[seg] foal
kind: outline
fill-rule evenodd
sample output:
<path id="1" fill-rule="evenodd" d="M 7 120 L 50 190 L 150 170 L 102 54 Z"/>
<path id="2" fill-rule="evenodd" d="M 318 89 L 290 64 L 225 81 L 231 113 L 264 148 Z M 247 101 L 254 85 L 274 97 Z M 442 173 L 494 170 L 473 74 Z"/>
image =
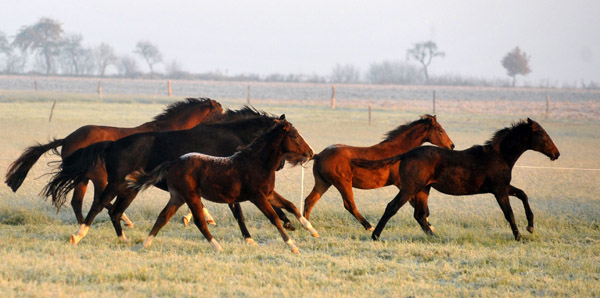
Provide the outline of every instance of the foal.
<path id="1" fill-rule="evenodd" d="M 554 143 L 543 128 L 536 122 L 528 118 L 527 121 L 518 122 L 511 127 L 500 130 L 483 146 L 475 146 L 462 151 L 452 151 L 430 146 L 416 148 L 402 155 L 378 161 L 353 160 L 353 165 L 369 168 L 389 167 L 399 163 L 395 184 L 402 187 L 399 194 L 388 204 L 383 215 L 372 234 L 372 240 L 378 240 L 388 220 L 408 201 L 415 208 L 414 217 L 427 234 L 433 234 L 433 228 L 428 221 L 429 212 L 427 201 L 431 187 L 443 193 L 453 195 L 468 195 L 486 193 L 493 193 L 512 229 L 515 239 L 520 241 L 521 237 L 515 222 L 513 213 L 508 196 L 515 196 L 522 201 L 528 222 L 527 231 L 532 233 L 534 229 L 533 214 L 529 205 L 527 195 L 520 189 L 510 185 L 512 168 L 520 156 L 527 150 L 537 151 L 547 156 L 552 160 L 556 160 L 560 154 Z"/>
<path id="2" fill-rule="evenodd" d="M 363 226 L 367 230 L 373 230 L 371 224 L 361 215 L 356 206 L 354 199 L 352 188 L 367 189 L 375 189 L 390 185 L 393 178 L 387 170 L 358 168 L 351 165 L 350 160 L 356 158 L 375 160 L 391 157 L 408 151 L 424 143 L 429 142 L 442 147 L 451 149 L 455 146 L 437 120 L 436 116 L 424 115 L 420 119 L 399 127 L 387 133 L 386 139 L 378 144 L 368 147 L 357 147 L 339 144 L 329 146 L 314 157 L 313 174 L 315 181 L 315 186 L 305 200 L 304 215 L 308 220 L 311 210 L 324 193 L 328 190 L 331 185 L 335 186 L 342 196 L 345 209 L 353 215 Z"/>
<path id="3" fill-rule="evenodd" d="M 166 217 L 161 213 L 154 227 L 143 245 L 149 247 L 158 230 L 163 226 L 183 203 L 187 203 L 193 214 L 195 223 L 204 236 L 218 252 L 223 249 L 213 237 L 209 231 L 202 210 L 201 197 L 214 202 L 231 204 L 246 201 L 250 201 L 260 209 L 278 229 L 285 243 L 289 245 L 293 253 L 299 253 L 298 249 L 286 232 L 271 204 L 284 208 L 285 203 L 277 201 L 274 195 L 275 172 L 283 155 L 288 153 L 292 153 L 302 156 L 307 160 L 313 156 L 313 151 L 292 125 L 287 120 L 282 120 L 256 139 L 248 146 L 228 157 L 218 157 L 197 153 L 191 153 L 181 156 L 178 160 L 164 163 L 158 166 L 148 174 L 138 171 L 126 176 L 129 186 L 137 190 L 142 190 L 166 178 L 168 189 L 171 196 L 170 201 L 163 211 L 168 213 Z M 316 231 L 307 220 L 302 217 L 300 222 L 315 235 Z M 254 243 L 250 238 L 248 242 Z"/>

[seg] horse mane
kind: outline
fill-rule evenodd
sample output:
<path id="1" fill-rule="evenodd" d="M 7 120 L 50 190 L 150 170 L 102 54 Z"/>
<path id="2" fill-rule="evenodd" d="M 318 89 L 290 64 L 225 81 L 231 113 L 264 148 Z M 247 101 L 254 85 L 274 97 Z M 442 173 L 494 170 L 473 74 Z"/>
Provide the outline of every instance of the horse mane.
<path id="1" fill-rule="evenodd" d="M 221 123 L 226 122 L 243 120 L 260 117 L 267 118 L 271 118 L 273 119 L 278 117 L 265 111 L 260 111 L 253 107 L 246 105 L 244 105 L 242 109 L 236 110 L 226 109 L 224 113 L 216 116 L 205 122 L 206 123 L 217 123 L 215 122 Z"/>
<path id="2" fill-rule="evenodd" d="M 162 113 L 154 117 L 153 121 L 157 122 L 169 120 L 172 117 L 192 107 L 206 105 L 210 106 L 213 101 L 209 98 L 186 98 L 185 100 L 172 103 L 168 105 Z"/>
<path id="3" fill-rule="evenodd" d="M 251 142 L 248 144 L 244 146 L 239 147 L 238 151 L 234 154 L 249 153 L 250 153 L 256 150 L 258 146 L 262 145 L 268 141 L 265 136 L 270 134 L 274 132 L 279 127 L 283 125 L 281 124 L 274 124 L 274 125 L 267 129 L 262 130 L 258 136 Z"/>
<path id="4" fill-rule="evenodd" d="M 527 121 L 523 120 L 520 120 L 520 121 L 513 123 L 510 127 L 506 127 L 495 132 L 490 140 L 489 140 L 485 142 L 485 146 L 493 147 L 494 148 L 498 148 L 498 147 L 501 143 L 510 133 L 519 129 L 527 125 Z"/>
<path id="5" fill-rule="evenodd" d="M 386 142 L 394 140 L 396 138 L 407 130 L 419 124 L 422 124 L 426 122 L 430 122 L 432 118 L 434 117 L 428 114 L 420 115 L 420 119 L 401 125 L 394 129 L 386 133 L 385 136 L 384 140 L 381 142 Z"/>

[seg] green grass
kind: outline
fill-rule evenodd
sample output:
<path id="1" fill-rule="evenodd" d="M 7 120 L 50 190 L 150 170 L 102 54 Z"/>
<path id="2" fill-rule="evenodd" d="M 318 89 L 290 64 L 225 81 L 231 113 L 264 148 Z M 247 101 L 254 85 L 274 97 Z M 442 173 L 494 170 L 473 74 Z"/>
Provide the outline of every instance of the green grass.
<path id="1" fill-rule="evenodd" d="M 16 195 L 3 183 L 0 188 L 0 293 L 4 296 L 120 296 L 124 295 L 141 296 L 305 296 L 309 297 L 358 296 L 600 296 L 600 172 L 587 171 L 514 168 L 513 184 L 528 193 L 535 217 L 536 231 L 532 235 L 525 231 L 526 222 L 521 201 L 510 199 L 524 241 L 516 242 L 492 195 L 453 197 L 433 191 L 430 198 L 431 221 L 436 228 L 437 237 L 425 236 L 412 216 L 412 208 L 407 204 L 390 221 L 382 234 L 383 242 L 373 242 L 357 221 L 343 208 L 340 196 L 334 189 L 329 190 L 312 211 L 311 221 L 322 237 L 314 239 L 294 220 L 297 230 L 289 233 L 302 252 L 298 255 L 291 254 L 273 226 L 253 205 L 243 203 L 247 224 L 259 247 L 249 247 L 245 243 L 227 206 L 207 203 L 218 224 L 209 228 L 225 250 L 216 253 L 194 225 L 184 229 L 179 220 L 185 208 L 161 231 L 150 249 L 142 249 L 142 243 L 167 199 L 167 193 L 152 189 L 139 195 L 127 212 L 136 225 L 134 229 L 125 228 L 129 243 L 120 243 L 105 212 L 98 216 L 87 237 L 77 246 L 68 245 L 69 236 L 78 229 L 68 203 L 59 212 L 37 195 L 49 178 L 42 175 L 52 170 L 45 164 L 56 157 L 44 156 L 34 167 Z M 5 169 L 26 147 L 53 137 L 63 137 L 83 124 L 133 126 L 148 120 L 163 109 L 164 103 L 129 101 L 101 103 L 75 96 L 70 101 L 58 101 L 52 122 L 47 123 L 51 102 L 44 100 L 8 100 L 0 103 L 0 138 L 4 141 L 0 154 L 0 168 Z M 277 114 L 284 113 L 317 152 L 334 143 L 370 145 L 380 141 L 384 133 L 399 125 L 416 119 L 423 111 L 374 110 L 373 126 L 368 127 L 366 109 L 340 108 L 333 111 L 324 106 L 305 106 L 258 102 L 257 107 Z M 577 120 L 550 120 L 538 119 L 561 150 L 561 158 L 553 163 L 539 153 L 526 152 L 516 165 L 600 168 L 600 123 Z M 495 132 L 519 118 L 499 115 L 442 114 L 437 117 L 460 150 L 484 142 Z M 396 191 L 393 187 L 369 191 L 354 190 L 359 211 L 375 225 Z M 300 168 L 287 168 L 277 173 L 276 190 L 299 206 Z M 310 162 L 305 172 L 304 197 L 313 186 Z M 238 108 L 243 101 L 226 99 L 221 101 L 227 107 Z M 91 197 L 87 195 L 84 210 L 90 209 Z M 5 101 L 9 91 L 3 91 Z"/>

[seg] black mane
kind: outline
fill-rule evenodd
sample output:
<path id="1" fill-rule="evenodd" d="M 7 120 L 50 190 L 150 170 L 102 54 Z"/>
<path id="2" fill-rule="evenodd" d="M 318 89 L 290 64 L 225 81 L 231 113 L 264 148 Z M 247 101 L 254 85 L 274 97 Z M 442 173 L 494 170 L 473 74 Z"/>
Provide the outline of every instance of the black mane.
<path id="1" fill-rule="evenodd" d="M 220 123 L 225 122 L 242 120 L 259 117 L 270 118 L 278 118 L 274 115 L 264 111 L 260 111 L 253 107 L 245 105 L 242 109 L 236 110 L 227 109 L 223 114 L 216 116 L 205 122 L 205 124 L 220 122 Z"/>
<path id="2" fill-rule="evenodd" d="M 167 120 L 173 116 L 178 114 L 182 112 L 191 107 L 203 105 L 211 105 L 212 100 L 209 98 L 186 98 L 185 100 L 172 103 L 168 105 L 162 113 L 154 117 L 154 121 L 158 122 Z"/>
<path id="3" fill-rule="evenodd" d="M 414 126 L 420 124 L 430 121 L 434 117 L 428 114 L 425 114 L 420 117 L 420 119 L 412 122 L 409 122 L 403 125 L 401 125 L 394 129 L 386 133 L 385 138 L 383 141 L 384 142 L 392 141 L 405 131 Z"/>
<path id="4" fill-rule="evenodd" d="M 506 127 L 495 132 L 491 139 L 485 142 L 485 146 L 493 147 L 495 148 L 500 145 L 500 144 L 510 133 L 528 125 L 527 121 L 523 120 L 520 120 L 520 121 L 513 123 L 510 127 Z"/>

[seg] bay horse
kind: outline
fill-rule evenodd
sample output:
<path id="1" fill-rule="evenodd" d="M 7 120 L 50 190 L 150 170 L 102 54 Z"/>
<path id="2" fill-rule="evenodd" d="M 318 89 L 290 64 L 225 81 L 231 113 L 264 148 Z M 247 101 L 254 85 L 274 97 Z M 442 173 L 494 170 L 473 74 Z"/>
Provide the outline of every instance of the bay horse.
<path id="1" fill-rule="evenodd" d="M 345 209 L 353 215 L 362 225 L 367 230 L 373 230 L 372 225 L 361 215 L 356 206 L 352 189 L 353 187 L 361 189 L 377 189 L 392 184 L 394 174 L 384 170 L 355 167 L 350 163 L 351 159 L 360 158 L 370 160 L 377 160 L 394 156 L 408 151 L 427 142 L 446 148 L 455 148 L 453 143 L 437 120 L 437 116 L 423 115 L 420 119 L 398 127 L 387 133 L 387 137 L 381 142 L 369 147 L 358 147 L 340 144 L 328 146 L 314 157 L 313 172 L 315 184 L 310 194 L 306 197 L 303 215 L 309 220 L 311 210 L 324 193 L 333 185 L 341 194 Z"/>
<path id="2" fill-rule="evenodd" d="M 477 145 L 463 151 L 452 151 L 430 146 L 416 148 L 406 153 L 387 159 L 377 161 L 353 160 L 352 163 L 357 166 L 375 169 L 386 168 L 394 168 L 396 172 L 394 184 L 402 189 L 387 206 L 383 215 L 372 234 L 372 239 L 377 240 L 389 219 L 408 201 L 414 208 L 414 217 L 426 234 L 433 234 L 433 228 L 428 221 L 429 211 L 427 201 L 431 187 L 443 193 L 453 195 L 469 195 L 487 193 L 493 193 L 511 228 L 516 241 L 521 239 L 510 204 L 509 196 L 515 196 L 522 201 L 528 223 L 527 232 L 534 233 L 534 216 L 529 205 L 528 198 L 524 191 L 510 184 L 512 169 L 519 157 L 527 150 L 533 150 L 541 153 L 555 161 L 561 154 L 545 130 L 536 122 L 528 118 L 526 121 L 521 121 L 496 132 L 493 137 L 482 146 Z"/>
<path id="3" fill-rule="evenodd" d="M 90 170 L 97 169 L 96 164 L 101 163 L 108 182 L 98 199 L 94 201 L 90 210 L 80 227 L 80 231 L 87 231 L 94 219 L 105 205 L 117 197 L 114 207 L 109 213 L 112 219 L 114 214 L 123 212 L 137 195 L 137 191 L 127 188 L 126 175 L 141 169 L 149 171 L 163 162 L 175 160 L 185 153 L 198 152 L 215 156 L 228 156 L 236 152 L 238 147 L 247 145 L 265 130 L 271 127 L 278 119 L 278 117 L 247 107 L 237 111 L 228 110 L 215 121 L 200 124 L 188 130 L 161 132 L 149 132 L 133 135 L 114 141 L 97 143 L 79 150 L 63 160 L 59 169 L 41 193 L 46 197 L 52 196 L 53 204 L 58 208 L 64 203 L 66 194 L 81 181 L 87 178 Z M 243 223 L 242 209 L 234 204 L 229 206 L 240 225 L 244 238 L 250 238 L 250 235 Z M 117 235 L 120 239 L 127 240 L 118 221 L 113 223 Z M 76 244 L 86 235 L 79 232 L 71 237 L 71 244 Z M 295 163 L 298 157 L 291 154 L 285 154 L 285 160 Z M 161 182 L 155 185 L 167 192 L 167 183 Z M 298 218 L 303 217 L 294 206 L 293 214 Z M 274 196 L 281 200 L 286 200 L 275 192 Z"/>
<path id="4" fill-rule="evenodd" d="M 94 125 L 87 125 L 81 127 L 62 139 L 56 139 L 46 144 L 37 144 L 26 149 L 19 158 L 9 166 L 6 176 L 6 184 L 15 192 L 21 186 L 29 171 L 42 155 L 50 150 L 59 155 L 63 160 L 77 150 L 102 141 L 114 141 L 133 134 L 152 131 L 165 131 L 189 129 L 200 123 L 211 119 L 223 113 L 223 108 L 219 102 L 206 98 L 187 98 L 186 100 L 170 103 L 161 114 L 155 116 L 153 120 L 131 128 Z M 82 205 L 89 179 L 94 185 L 95 197 L 99 196 L 102 190 L 107 183 L 103 170 L 98 169 L 95 174 L 90 174 L 89 178 L 81 180 L 74 188 L 71 204 L 79 224 L 83 223 Z M 123 219 L 129 227 L 133 227 L 131 221 L 124 215 Z M 62 147 L 60 154 L 58 152 L 58 147 Z"/>
<path id="5" fill-rule="evenodd" d="M 131 187 L 139 191 L 157 183 L 166 180 L 171 197 L 167 205 L 158 218 L 152 230 L 143 244 L 147 249 L 158 232 L 174 214 L 179 207 L 185 203 L 192 211 L 196 225 L 206 239 L 218 251 L 222 250 L 221 246 L 209 231 L 202 210 L 201 197 L 216 203 L 225 203 L 229 204 L 250 201 L 275 225 L 284 241 L 296 253 L 300 252 L 294 242 L 287 234 L 271 205 L 283 207 L 287 204 L 279 201 L 274 195 L 275 172 L 283 155 L 292 153 L 303 157 L 304 162 L 313 156 L 313 151 L 293 126 L 282 117 L 273 127 L 265 132 L 249 145 L 229 157 L 218 157 L 197 153 L 189 153 L 182 156 L 178 160 L 164 163 L 158 166 L 148 174 L 141 171 L 137 171 L 125 177 Z M 314 234 L 318 235 L 310 223 L 302 217 L 300 222 Z M 247 243 L 256 243 L 250 238 L 246 238 Z"/>

